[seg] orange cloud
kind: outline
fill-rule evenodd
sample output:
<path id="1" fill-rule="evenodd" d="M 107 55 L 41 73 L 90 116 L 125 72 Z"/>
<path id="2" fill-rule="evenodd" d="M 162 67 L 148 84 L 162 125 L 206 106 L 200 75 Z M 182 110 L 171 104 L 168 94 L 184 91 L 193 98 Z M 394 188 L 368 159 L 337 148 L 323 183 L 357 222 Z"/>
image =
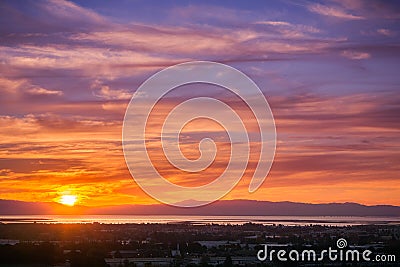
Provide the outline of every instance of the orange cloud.
<path id="1" fill-rule="evenodd" d="M 383 204 L 389 198 L 387 194 L 392 194 L 392 200 L 386 203 L 398 204 L 400 200 L 396 196 L 399 189 L 397 177 L 400 155 L 396 149 L 390 149 L 398 140 L 398 126 L 395 121 L 391 122 L 379 109 L 388 98 L 375 99 L 375 103 L 366 96 L 361 95 L 348 97 L 323 99 L 309 96 L 300 102 L 293 100 L 290 112 L 285 108 L 285 104 L 289 105 L 290 99 L 271 98 L 271 104 L 275 114 L 278 131 L 278 146 L 276 159 L 269 177 L 259 192 L 249 195 L 247 191 L 248 182 L 257 163 L 258 145 L 256 139 L 252 141 L 251 148 L 253 152 L 245 175 L 240 183 L 226 198 L 245 198 L 271 200 L 289 200 L 312 202 L 358 201 L 365 192 L 373 192 L 375 187 L 381 197 L 385 188 L 390 187 L 384 198 L 372 197 L 365 200 L 366 204 Z M 0 126 L 2 127 L 0 160 L 2 197 L 31 201 L 50 201 L 63 192 L 68 190 L 80 196 L 83 205 L 102 205 L 154 202 L 135 185 L 124 163 L 120 140 L 121 122 L 81 119 L 67 119 L 49 114 L 40 116 L 29 115 L 21 118 L 0 117 Z M 198 186 L 209 182 L 218 177 L 226 167 L 230 151 L 230 145 L 226 140 L 223 129 L 217 124 L 198 119 L 185 127 L 181 137 L 183 153 L 190 158 L 199 157 L 197 142 L 206 136 L 215 138 L 218 150 L 217 159 L 205 172 L 189 174 L 176 169 L 168 163 L 161 148 L 159 138 L 150 139 L 148 143 L 149 152 L 154 164 L 161 174 L 171 181 L 184 186 Z M 163 118 L 174 105 L 175 100 L 160 103 L 149 129 L 156 136 L 163 122 Z M 256 133 L 253 118 L 245 115 L 247 110 L 236 102 L 231 102 L 242 116 L 250 132 Z M 326 190 L 333 187 L 336 194 L 325 194 Z M 341 103 L 341 109 L 329 103 Z M 379 121 L 381 115 L 386 121 Z M 325 121 L 323 126 L 320 121 L 321 118 Z M 383 134 L 386 139 L 379 139 Z"/>

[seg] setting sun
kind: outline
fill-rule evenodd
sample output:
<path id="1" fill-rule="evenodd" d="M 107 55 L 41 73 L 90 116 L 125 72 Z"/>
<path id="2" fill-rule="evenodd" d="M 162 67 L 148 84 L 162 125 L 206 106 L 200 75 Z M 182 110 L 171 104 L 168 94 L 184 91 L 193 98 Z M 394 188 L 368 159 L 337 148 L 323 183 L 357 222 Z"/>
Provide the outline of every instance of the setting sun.
<path id="1" fill-rule="evenodd" d="M 60 203 L 66 205 L 70 206 L 74 206 L 77 201 L 77 196 L 75 195 L 63 195 L 62 197 L 61 195 Z"/>

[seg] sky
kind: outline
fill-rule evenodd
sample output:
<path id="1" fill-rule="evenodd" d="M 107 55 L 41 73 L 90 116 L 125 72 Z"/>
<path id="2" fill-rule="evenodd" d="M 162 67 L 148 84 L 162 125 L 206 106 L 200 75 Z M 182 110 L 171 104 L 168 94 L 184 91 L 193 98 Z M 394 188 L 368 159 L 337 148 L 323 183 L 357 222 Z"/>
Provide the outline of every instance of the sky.
<path id="1" fill-rule="evenodd" d="M 0 199 L 45 202 L 58 201 L 64 195 L 77 195 L 79 204 L 89 206 L 158 203 L 140 189 L 131 177 L 124 160 L 121 141 L 122 124 L 126 108 L 135 90 L 150 76 L 168 66 L 194 60 L 207 60 L 227 64 L 243 72 L 256 82 L 266 97 L 274 115 L 277 133 L 277 146 L 275 160 L 269 175 L 258 191 L 250 194 L 247 189 L 258 158 L 252 154 L 245 174 L 239 183 L 224 199 L 245 199 L 315 203 L 354 202 L 371 205 L 378 204 L 400 205 L 400 5 L 398 1 L 290 1 L 105 1 L 85 1 L 29 0 L 0 2 Z M 198 156 L 197 141 L 206 136 L 216 137 L 218 149 L 217 159 L 205 172 L 189 174 L 173 168 L 165 159 L 157 141 L 151 144 L 150 153 L 156 168 L 169 180 L 179 185 L 195 186 L 211 182 L 226 166 L 229 149 L 220 125 L 204 120 L 198 120 L 184 128 L 183 153 L 194 160 Z M 157 131 L 166 113 L 183 100 L 196 96 L 213 96 L 225 101 L 244 113 L 243 118 L 251 130 L 254 118 L 222 88 L 195 85 L 177 89 L 160 102 L 150 130 Z M 257 142 L 252 142 L 253 153 L 257 155 Z"/>

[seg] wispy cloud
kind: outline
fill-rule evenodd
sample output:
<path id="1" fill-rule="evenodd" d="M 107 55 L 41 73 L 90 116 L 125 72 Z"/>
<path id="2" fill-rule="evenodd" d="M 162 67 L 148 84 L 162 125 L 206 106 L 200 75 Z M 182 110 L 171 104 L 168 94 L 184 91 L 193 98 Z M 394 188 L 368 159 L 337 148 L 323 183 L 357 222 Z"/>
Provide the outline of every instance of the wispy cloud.
<path id="1" fill-rule="evenodd" d="M 303 39 L 311 38 L 317 36 L 316 34 L 321 33 L 321 30 L 317 28 L 312 26 L 299 24 L 295 24 L 284 21 L 258 21 L 254 23 L 257 25 L 261 25 L 270 26 L 269 30 L 276 33 L 276 34 L 282 38 L 295 39 Z"/>
<path id="2" fill-rule="evenodd" d="M 361 60 L 370 58 L 372 56 L 369 53 L 365 52 L 354 51 L 348 50 L 344 50 L 346 51 L 342 51 L 341 55 L 344 57 L 355 60 Z"/>
<path id="3" fill-rule="evenodd" d="M 42 88 L 32 88 L 28 90 L 27 89 L 27 94 L 28 93 L 32 95 L 48 95 L 59 96 L 63 95 L 63 92 L 61 91 L 54 90 L 50 90 Z"/>
<path id="4" fill-rule="evenodd" d="M 87 8 L 84 8 L 70 1 L 48 0 L 44 1 L 38 1 L 37 5 L 39 5 L 41 9 L 47 11 L 51 15 L 58 18 L 63 19 L 64 22 L 68 21 L 76 23 L 88 22 L 92 22 L 95 24 L 101 24 L 110 23 L 106 18 L 91 10 Z"/>
<path id="5" fill-rule="evenodd" d="M 129 99 L 132 97 L 132 93 L 127 92 L 129 91 L 118 89 L 110 89 L 110 87 L 106 85 L 102 85 L 98 86 L 101 87 L 98 89 L 96 88 L 97 86 L 91 87 L 95 90 L 94 92 L 95 96 L 99 96 L 98 97 L 110 100 L 111 99 Z"/>
<path id="6" fill-rule="evenodd" d="M 255 23 L 258 24 L 270 25 L 274 26 L 291 26 L 292 24 L 288 22 L 284 21 L 259 21 Z"/>
<path id="7" fill-rule="evenodd" d="M 310 11 L 316 13 L 320 15 L 331 17 L 339 19 L 350 20 L 357 20 L 366 19 L 362 16 L 356 15 L 349 13 L 345 10 L 339 6 L 335 6 L 331 5 L 329 6 L 316 3 L 317 4 L 312 4 L 308 5 L 309 12 Z"/>
<path id="8" fill-rule="evenodd" d="M 395 35 L 395 32 L 389 29 L 380 28 L 382 29 L 378 29 L 377 32 L 379 34 L 390 37 Z"/>

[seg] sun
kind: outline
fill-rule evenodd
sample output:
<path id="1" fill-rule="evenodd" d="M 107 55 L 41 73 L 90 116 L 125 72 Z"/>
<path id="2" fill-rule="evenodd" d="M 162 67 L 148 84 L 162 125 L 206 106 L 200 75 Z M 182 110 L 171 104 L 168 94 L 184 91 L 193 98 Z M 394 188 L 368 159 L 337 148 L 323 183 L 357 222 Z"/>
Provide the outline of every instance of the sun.
<path id="1" fill-rule="evenodd" d="M 74 206 L 77 201 L 77 196 L 75 195 L 62 195 L 60 201 L 60 203 L 68 206 Z"/>

